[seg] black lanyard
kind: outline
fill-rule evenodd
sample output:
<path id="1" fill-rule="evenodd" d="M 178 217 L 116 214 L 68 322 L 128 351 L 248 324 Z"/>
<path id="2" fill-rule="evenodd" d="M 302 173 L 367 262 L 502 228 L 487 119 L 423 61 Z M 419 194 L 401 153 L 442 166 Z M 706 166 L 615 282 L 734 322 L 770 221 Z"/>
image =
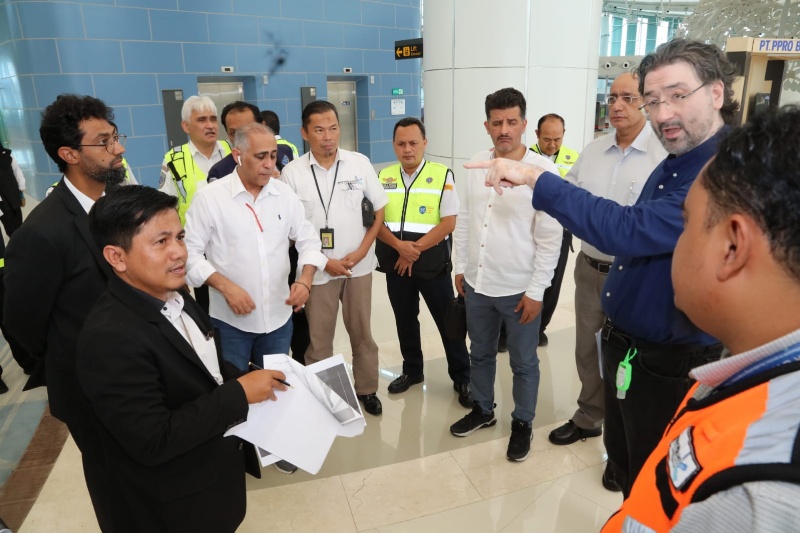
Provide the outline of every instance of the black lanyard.
<path id="1" fill-rule="evenodd" d="M 340 160 L 337 161 L 334 179 L 333 183 L 331 187 L 331 191 L 329 201 L 327 206 L 326 206 L 313 168 L 313 164 L 310 166 L 315 183 L 318 193 L 321 202 L 325 213 L 325 228 L 329 227 L 328 226 L 328 214 L 336 184 L 337 179 L 338 175 L 339 164 Z"/>

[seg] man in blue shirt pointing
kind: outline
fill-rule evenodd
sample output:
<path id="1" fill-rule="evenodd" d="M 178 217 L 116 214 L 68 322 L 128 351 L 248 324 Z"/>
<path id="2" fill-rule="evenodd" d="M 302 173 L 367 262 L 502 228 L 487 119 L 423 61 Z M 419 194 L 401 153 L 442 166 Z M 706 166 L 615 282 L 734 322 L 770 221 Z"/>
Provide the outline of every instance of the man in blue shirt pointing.
<path id="1" fill-rule="evenodd" d="M 689 188 L 706 162 L 713 156 L 738 106 L 733 100 L 734 67 L 716 46 L 677 38 L 663 45 L 643 59 L 637 72 L 645 111 L 657 136 L 670 155 L 652 172 L 635 206 L 622 206 L 587 192 L 538 167 L 498 159 L 488 162 L 466 164 L 488 167 L 487 184 L 499 189 L 503 186 L 526 184 L 534 189 L 532 208 L 547 212 L 578 237 L 615 258 L 603 290 L 603 308 L 607 318 L 601 332 L 606 411 L 604 441 L 609 456 L 602 483 L 608 490 L 621 490 L 626 498 L 633 482 L 691 384 L 689 370 L 719 357 L 722 346 L 712 337 L 698 329 L 675 305 L 670 273 L 673 251 L 683 226 L 682 206 Z"/>

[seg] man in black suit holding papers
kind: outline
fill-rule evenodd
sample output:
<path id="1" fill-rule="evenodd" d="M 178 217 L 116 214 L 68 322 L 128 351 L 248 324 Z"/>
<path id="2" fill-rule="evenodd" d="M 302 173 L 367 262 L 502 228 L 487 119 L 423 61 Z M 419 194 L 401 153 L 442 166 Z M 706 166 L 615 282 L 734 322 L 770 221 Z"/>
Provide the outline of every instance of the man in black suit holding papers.
<path id="1" fill-rule="evenodd" d="M 99 437 L 107 462 L 115 468 L 116 481 L 107 515 L 112 518 L 114 532 L 235 531 L 244 518 L 246 505 L 244 471 L 260 476 L 251 445 L 235 437 L 222 437 L 226 430 L 246 420 L 249 404 L 276 398 L 276 390 L 285 390 L 282 371 L 259 370 L 242 375 L 224 362 L 208 316 L 184 290 L 187 253 L 175 198 L 145 186 L 130 186 L 100 198 L 90 213 L 90 228 L 105 259 L 115 273 L 86 320 L 78 342 L 77 375 L 82 389 L 99 419 Z"/>

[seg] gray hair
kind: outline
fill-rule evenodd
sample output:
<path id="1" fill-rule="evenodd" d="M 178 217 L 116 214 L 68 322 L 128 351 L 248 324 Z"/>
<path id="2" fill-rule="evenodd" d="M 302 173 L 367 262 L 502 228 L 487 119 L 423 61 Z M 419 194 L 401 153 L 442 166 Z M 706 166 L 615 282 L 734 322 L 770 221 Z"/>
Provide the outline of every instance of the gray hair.
<path id="1" fill-rule="evenodd" d="M 233 141 L 235 147 L 241 152 L 245 152 L 249 147 L 249 140 L 251 135 L 256 133 L 274 135 L 274 132 L 269 128 L 263 124 L 256 122 L 255 122 L 244 125 L 236 130 Z"/>
<path id="2" fill-rule="evenodd" d="M 192 112 L 197 111 L 197 112 L 210 111 L 215 115 L 217 114 L 216 104 L 207 96 L 199 96 L 195 95 L 188 98 L 184 103 L 182 107 L 181 114 L 182 121 L 189 122 L 191 118 Z"/>

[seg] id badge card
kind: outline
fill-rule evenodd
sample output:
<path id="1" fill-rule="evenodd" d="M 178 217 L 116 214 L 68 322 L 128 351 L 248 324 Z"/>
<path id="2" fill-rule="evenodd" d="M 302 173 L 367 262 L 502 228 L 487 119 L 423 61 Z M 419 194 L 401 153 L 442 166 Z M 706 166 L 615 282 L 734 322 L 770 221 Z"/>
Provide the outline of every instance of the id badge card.
<path id="1" fill-rule="evenodd" d="M 632 367 L 630 363 L 626 361 L 623 361 L 619 363 L 616 375 L 617 399 L 625 399 L 626 393 L 630 386 L 632 374 Z"/>
<path id="2" fill-rule="evenodd" d="M 320 239 L 322 243 L 322 250 L 332 250 L 334 247 L 334 228 L 320 228 Z"/>

